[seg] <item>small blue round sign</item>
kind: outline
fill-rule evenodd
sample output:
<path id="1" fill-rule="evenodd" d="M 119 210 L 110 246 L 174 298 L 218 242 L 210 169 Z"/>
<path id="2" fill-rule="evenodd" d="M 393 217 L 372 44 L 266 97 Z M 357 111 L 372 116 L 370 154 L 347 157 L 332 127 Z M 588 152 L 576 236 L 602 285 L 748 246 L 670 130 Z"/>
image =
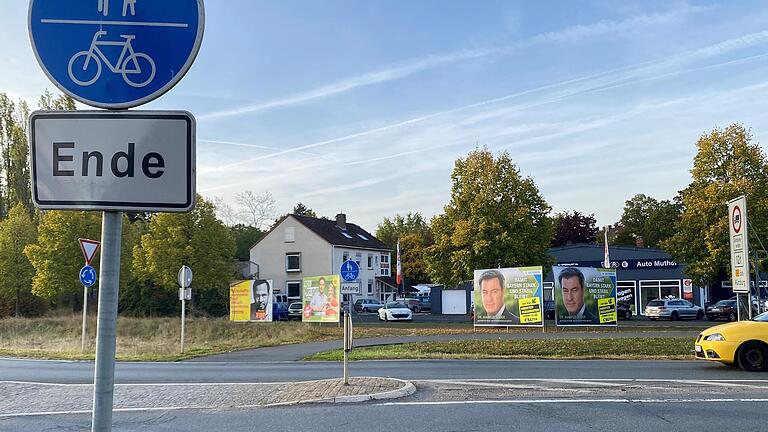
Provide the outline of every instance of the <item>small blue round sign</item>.
<path id="1" fill-rule="evenodd" d="M 87 266 L 82 267 L 79 273 L 80 281 L 85 287 L 89 287 L 95 284 L 97 277 L 95 269 L 89 265 L 85 265 Z"/>
<path id="2" fill-rule="evenodd" d="M 83 103 L 100 108 L 121 109 L 137 106 L 153 100 L 169 90 L 184 76 L 196 57 L 203 37 L 204 19 L 203 0 L 172 0 L 150 1 L 126 0 L 30 0 L 29 17 L 29 34 L 37 60 L 48 77 L 58 88 Z"/>
<path id="3" fill-rule="evenodd" d="M 341 264 L 340 273 L 343 280 L 349 282 L 354 281 L 358 278 L 359 274 L 359 265 L 354 260 L 348 260 Z"/>

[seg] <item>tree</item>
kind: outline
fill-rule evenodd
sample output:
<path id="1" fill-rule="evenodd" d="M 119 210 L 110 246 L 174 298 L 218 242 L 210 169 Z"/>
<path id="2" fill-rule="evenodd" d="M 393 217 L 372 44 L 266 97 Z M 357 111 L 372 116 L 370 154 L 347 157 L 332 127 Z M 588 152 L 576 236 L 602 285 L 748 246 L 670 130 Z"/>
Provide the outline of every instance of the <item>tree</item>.
<path id="1" fill-rule="evenodd" d="M 432 245 L 432 233 L 429 226 L 420 213 L 409 213 L 405 216 L 397 214 L 391 219 L 385 217 L 383 221 L 377 226 L 375 236 L 387 246 L 393 248 L 396 246 L 398 239 L 407 234 L 416 234 L 422 237 L 422 242 L 427 246 Z"/>
<path id="2" fill-rule="evenodd" d="M 256 244 L 264 235 L 263 231 L 255 227 L 241 224 L 237 224 L 229 228 L 236 244 L 236 249 L 235 258 L 239 261 L 250 261 L 250 248 Z"/>
<path id="3" fill-rule="evenodd" d="M 416 233 L 407 233 L 400 238 L 401 260 L 403 275 L 406 280 L 412 285 L 424 283 L 428 283 L 430 280 L 425 259 L 427 251 L 428 244 L 425 244 L 425 237 Z"/>
<path id="4" fill-rule="evenodd" d="M 573 244 L 593 242 L 598 231 L 596 224 L 596 220 L 593 214 L 587 215 L 583 215 L 577 211 L 565 212 L 556 214 L 553 218 L 554 236 L 552 240 L 551 246 L 555 247 Z"/>
<path id="5" fill-rule="evenodd" d="M 47 90 L 40 98 L 38 102 L 39 108 L 43 110 L 76 110 L 76 105 L 74 100 L 71 96 L 63 94 L 56 97 Z"/>
<path id="6" fill-rule="evenodd" d="M 238 213 L 223 197 L 217 196 L 212 197 L 211 202 L 214 206 L 216 210 L 216 214 L 219 219 L 223 221 L 224 224 L 228 226 L 232 226 L 238 223 L 239 218 Z"/>
<path id="7" fill-rule="evenodd" d="M 101 213 L 90 211 L 47 211 L 42 214 L 39 226 L 37 243 L 28 245 L 23 251 L 35 269 L 35 274 L 32 280 L 32 291 L 35 295 L 52 300 L 58 299 L 65 303 L 70 303 L 74 312 L 82 305 L 80 296 L 83 291 L 79 278 L 79 272 L 85 262 L 79 244 L 78 238 L 101 239 Z M 123 291 L 131 279 L 131 252 L 137 236 L 137 225 L 131 224 L 125 215 L 122 224 L 120 280 L 119 290 Z M 91 264 L 98 269 L 99 254 Z"/>
<path id="8" fill-rule="evenodd" d="M 133 250 L 133 270 L 137 278 L 136 286 L 152 289 L 159 300 L 175 299 L 178 288 L 176 279 L 179 268 L 184 264 L 193 269 L 193 300 L 195 307 L 211 315 L 223 315 L 227 313 L 228 297 L 228 285 L 234 274 L 235 242 L 232 235 L 222 222 L 216 219 L 214 206 L 198 195 L 196 207 L 190 213 L 160 213 L 153 217 L 146 232 Z M 134 313 L 150 313 L 146 310 L 138 311 Z M 179 310 L 176 304 L 174 311 Z"/>
<path id="9" fill-rule="evenodd" d="M 646 247 L 658 247 L 662 241 L 674 234 L 674 230 L 681 211 L 681 205 L 677 202 L 672 202 L 665 200 L 659 201 L 643 194 L 639 194 L 626 201 L 621 218 L 617 225 L 615 243 L 624 245 L 635 246 L 638 238 L 642 238 Z"/>
<path id="10" fill-rule="evenodd" d="M 310 208 L 305 206 L 303 203 L 299 202 L 299 203 L 295 205 L 291 213 L 297 215 L 310 217 L 317 218 L 317 213 L 316 215 L 315 211 Z"/>
<path id="11" fill-rule="evenodd" d="M 712 283 L 720 276 L 728 273 L 730 256 L 727 202 L 743 194 L 747 197 L 749 228 L 754 233 L 765 233 L 768 228 L 768 168 L 765 154 L 758 144 L 752 142 L 752 135 L 742 124 L 733 124 L 722 130 L 717 128 L 699 138 L 697 145 L 698 151 L 691 170 L 692 182 L 679 193 L 683 211 L 673 236 L 662 242 L 662 246 L 678 261 L 687 263 L 686 274 L 699 283 Z"/>
<path id="12" fill-rule="evenodd" d="M 31 215 L 34 210 L 31 200 L 30 178 L 28 158 L 29 154 L 26 126 L 29 113 L 29 109 L 25 101 L 20 101 L 17 107 L 5 94 L 0 93 L 0 158 L 2 162 L 0 169 L 4 182 L 2 186 L 3 193 L 5 199 L 0 203 L 0 216 L 7 215 L 7 210 L 19 203 L 23 204 Z"/>
<path id="13" fill-rule="evenodd" d="M 236 199 L 242 210 L 241 211 L 243 219 L 250 225 L 260 229 L 264 227 L 267 222 L 273 220 L 275 216 L 275 201 L 270 192 L 265 192 L 257 195 L 253 191 L 248 190 L 236 194 Z"/>
<path id="14" fill-rule="evenodd" d="M 13 300 L 15 304 L 15 315 L 19 317 L 22 313 L 22 301 L 27 305 L 32 304 L 31 293 L 32 279 L 35 273 L 35 269 L 24 253 L 24 248 L 30 244 L 34 244 L 37 240 L 37 227 L 23 204 L 17 203 L 11 210 L 8 217 L 5 221 L 0 222 L 0 299 L 8 303 Z M 41 310 L 33 310 L 34 308 L 25 307 L 26 311 L 35 314 L 40 314 Z"/>
<path id="15" fill-rule="evenodd" d="M 434 217 L 431 225 L 435 244 L 428 248 L 427 268 L 430 275 L 436 282 L 453 285 L 472 278 L 475 269 L 525 265 L 549 265 L 552 261 L 547 251 L 552 237 L 552 222 L 548 215 L 550 208 L 530 177 L 523 178 L 507 152 L 503 152 L 495 158 L 488 149 L 475 149 L 464 159 L 458 159 L 455 163 L 452 179 L 451 202 L 444 207 L 445 213 Z"/>

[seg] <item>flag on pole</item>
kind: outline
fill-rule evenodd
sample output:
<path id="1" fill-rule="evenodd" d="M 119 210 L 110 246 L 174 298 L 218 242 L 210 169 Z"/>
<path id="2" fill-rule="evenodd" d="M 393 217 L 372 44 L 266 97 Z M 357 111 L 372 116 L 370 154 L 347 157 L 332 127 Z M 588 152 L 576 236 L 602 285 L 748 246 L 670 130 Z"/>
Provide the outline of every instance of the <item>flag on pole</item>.
<path id="1" fill-rule="evenodd" d="M 402 269 L 401 262 L 400 247 L 400 243 L 398 239 L 397 247 L 397 251 L 396 272 L 396 282 L 399 286 L 402 282 Z"/>
<path id="2" fill-rule="evenodd" d="M 608 227 L 607 225 L 604 229 L 604 268 L 611 268 L 611 265 L 609 255 L 608 239 L 607 237 Z"/>

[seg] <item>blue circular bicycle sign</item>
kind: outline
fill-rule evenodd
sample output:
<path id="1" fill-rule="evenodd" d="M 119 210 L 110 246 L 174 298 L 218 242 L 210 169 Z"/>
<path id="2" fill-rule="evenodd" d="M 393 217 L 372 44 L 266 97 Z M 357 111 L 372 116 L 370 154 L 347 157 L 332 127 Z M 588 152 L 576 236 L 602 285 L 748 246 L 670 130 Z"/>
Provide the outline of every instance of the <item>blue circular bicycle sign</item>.
<path id="1" fill-rule="evenodd" d="M 83 103 L 100 108 L 123 109 L 144 104 L 160 96 L 171 88 L 184 76 L 196 57 L 203 37 L 204 21 L 203 0 L 158 0 L 150 1 L 128 0 L 31 0 L 29 11 L 29 32 L 33 50 L 44 72 L 58 88 Z"/>
<path id="2" fill-rule="evenodd" d="M 342 263 L 340 270 L 340 274 L 343 280 L 349 282 L 354 281 L 358 278 L 359 274 L 359 266 L 356 261 L 350 259 Z"/>

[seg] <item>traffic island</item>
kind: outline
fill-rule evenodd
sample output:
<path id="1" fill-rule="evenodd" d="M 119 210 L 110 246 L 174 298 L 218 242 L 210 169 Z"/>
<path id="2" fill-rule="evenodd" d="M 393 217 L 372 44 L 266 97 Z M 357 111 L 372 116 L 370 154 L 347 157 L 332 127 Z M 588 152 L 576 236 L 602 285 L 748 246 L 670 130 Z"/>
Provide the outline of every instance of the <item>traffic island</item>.
<path id="1" fill-rule="evenodd" d="M 222 409 L 272 407 L 312 403 L 350 403 L 403 397 L 415 393 L 415 386 L 410 382 L 391 378 L 369 377 L 355 377 L 349 379 L 349 385 L 344 386 L 342 378 L 310 381 L 271 383 L 242 383 L 210 384 L 206 383 L 190 384 L 119 384 L 115 386 L 114 411 L 152 411 L 198 409 Z M 0 394 L 6 395 L 0 402 L 0 418 L 45 414 L 90 414 L 93 402 L 93 384 L 58 384 L 7 382 L 0 382 Z"/>

